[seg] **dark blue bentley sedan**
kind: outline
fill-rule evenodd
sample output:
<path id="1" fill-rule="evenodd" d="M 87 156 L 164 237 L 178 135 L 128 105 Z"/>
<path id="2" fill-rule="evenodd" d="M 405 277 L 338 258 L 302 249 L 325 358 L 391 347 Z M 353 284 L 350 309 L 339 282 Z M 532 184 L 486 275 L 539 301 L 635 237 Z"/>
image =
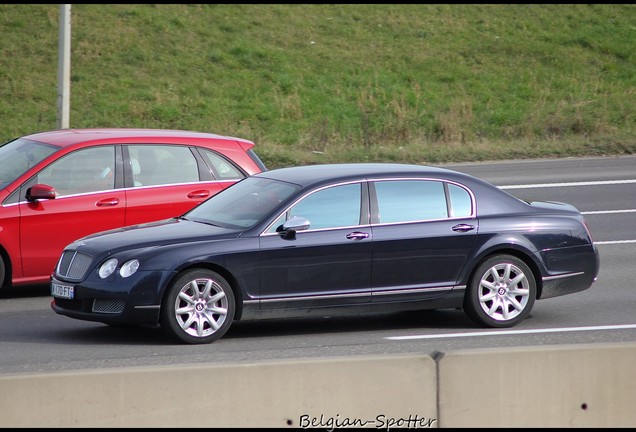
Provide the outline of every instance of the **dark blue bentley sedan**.
<path id="1" fill-rule="evenodd" d="M 111 324 L 158 325 L 179 342 L 195 344 L 209 343 L 223 336 L 235 320 L 461 307 L 480 326 L 510 328 L 528 316 L 536 300 L 573 293 L 589 288 L 599 275 L 599 254 L 581 212 L 569 204 L 553 202 L 525 202 L 475 177 L 444 168 L 397 164 L 336 164 L 285 168 L 252 175 L 221 192 L 180 217 L 103 232 L 74 241 L 62 253 L 51 280 L 52 308 L 56 313 L 79 319 Z"/>

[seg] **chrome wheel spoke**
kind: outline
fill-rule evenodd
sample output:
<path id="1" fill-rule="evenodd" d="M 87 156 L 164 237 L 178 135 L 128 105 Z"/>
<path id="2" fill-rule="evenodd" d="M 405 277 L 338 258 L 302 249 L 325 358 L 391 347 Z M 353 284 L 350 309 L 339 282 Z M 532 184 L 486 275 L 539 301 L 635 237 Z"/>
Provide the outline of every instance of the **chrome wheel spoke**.
<path id="1" fill-rule="evenodd" d="M 482 303 L 484 303 L 493 300 L 495 297 L 496 299 L 496 291 L 492 290 L 489 290 L 486 294 L 480 295 L 479 301 Z"/>
<path id="2" fill-rule="evenodd" d="M 187 331 L 195 320 L 195 314 L 188 314 L 188 316 L 187 320 L 183 321 L 181 325 L 181 328 Z"/>
<path id="3" fill-rule="evenodd" d="M 482 279 L 481 284 L 481 286 L 487 289 L 492 291 L 496 291 L 496 285 L 488 280 L 484 279 Z"/>
<path id="4" fill-rule="evenodd" d="M 507 283 L 510 279 L 511 267 L 513 266 L 510 264 L 506 264 L 504 269 L 504 273 L 502 277 L 502 282 Z"/>
<path id="5" fill-rule="evenodd" d="M 514 296 L 520 296 L 525 297 L 529 296 L 529 290 L 524 288 L 518 288 L 516 289 L 511 289 L 509 292 L 509 296 L 513 297 Z"/>
<path id="6" fill-rule="evenodd" d="M 210 293 L 212 289 L 213 283 L 213 281 L 212 280 L 208 280 L 205 285 L 204 289 L 200 296 L 201 299 L 206 299 L 210 297 Z"/>
<path id="7" fill-rule="evenodd" d="M 500 299 L 495 299 L 489 309 L 488 312 L 489 315 L 492 316 L 496 315 L 496 311 L 500 308 L 501 304 L 501 303 Z"/>
<path id="8" fill-rule="evenodd" d="M 227 315 L 227 310 L 226 308 L 218 307 L 211 307 L 207 309 L 207 313 L 212 314 L 224 316 Z"/>
<path id="9" fill-rule="evenodd" d="M 508 282 L 507 286 L 511 289 L 515 286 L 516 286 L 527 277 L 522 273 L 520 273 L 520 274 Z"/>
<path id="10" fill-rule="evenodd" d="M 520 303 L 519 303 L 515 297 L 511 296 L 510 295 L 507 299 L 507 302 L 511 305 L 513 306 L 516 311 L 520 312 L 523 310 L 524 306 Z"/>
<path id="11" fill-rule="evenodd" d="M 220 300 L 225 297 L 225 293 L 223 291 L 219 291 L 221 292 L 217 292 L 214 296 L 208 298 L 206 302 L 206 304 L 210 307 Z"/>
<path id="12" fill-rule="evenodd" d="M 179 299 L 182 300 L 187 303 L 193 305 L 194 303 L 194 299 L 186 293 L 182 291 L 181 291 L 178 296 Z"/>
<path id="13" fill-rule="evenodd" d="M 501 280 L 501 278 L 498 271 L 496 267 L 492 267 L 489 272 L 492 276 L 493 277 L 493 281 L 495 284 L 500 282 Z M 487 277 L 487 273 L 484 277 L 484 281 Z"/>
<path id="14" fill-rule="evenodd" d="M 505 298 L 501 300 L 501 314 L 504 320 L 506 320 L 510 318 L 510 316 L 508 308 L 509 301 Z"/>
<path id="15" fill-rule="evenodd" d="M 189 305 L 182 307 L 181 307 L 175 311 L 175 313 L 177 316 L 182 315 L 189 315 L 194 313 L 194 305 L 192 304 L 193 305 Z"/>
<path id="16" fill-rule="evenodd" d="M 205 313 L 202 319 L 205 318 L 205 319 L 214 330 L 216 330 L 220 327 L 219 320 L 215 319 L 212 313 Z"/>
<path id="17" fill-rule="evenodd" d="M 197 336 L 204 336 L 205 327 L 205 323 L 206 321 L 203 316 L 197 316 L 196 323 L 196 330 Z"/>

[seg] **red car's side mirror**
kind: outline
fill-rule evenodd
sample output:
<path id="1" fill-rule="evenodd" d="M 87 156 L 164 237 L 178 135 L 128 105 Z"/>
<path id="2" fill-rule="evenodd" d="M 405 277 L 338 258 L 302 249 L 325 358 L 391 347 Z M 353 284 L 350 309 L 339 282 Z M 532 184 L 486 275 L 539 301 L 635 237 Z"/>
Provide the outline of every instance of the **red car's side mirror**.
<path id="1" fill-rule="evenodd" d="M 55 199 L 56 195 L 54 187 L 49 185 L 43 184 L 36 184 L 27 189 L 26 196 L 27 201 L 34 201 L 40 199 Z"/>

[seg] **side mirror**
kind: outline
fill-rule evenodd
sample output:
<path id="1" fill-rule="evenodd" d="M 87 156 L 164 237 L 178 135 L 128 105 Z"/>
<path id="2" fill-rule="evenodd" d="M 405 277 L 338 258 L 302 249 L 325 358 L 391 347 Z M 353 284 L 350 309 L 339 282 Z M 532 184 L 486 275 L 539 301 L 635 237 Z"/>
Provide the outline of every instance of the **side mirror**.
<path id="1" fill-rule="evenodd" d="M 27 189 L 26 196 L 27 201 L 34 201 L 40 199 L 55 199 L 56 193 L 54 187 L 49 185 L 43 184 L 36 184 L 31 187 Z"/>
<path id="2" fill-rule="evenodd" d="M 283 238 L 287 240 L 291 240 L 295 239 L 295 235 L 297 231 L 307 230 L 310 226 L 310 221 L 304 217 L 294 216 L 288 220 L 282 225 L 282 229 L 279 232 Z"/>

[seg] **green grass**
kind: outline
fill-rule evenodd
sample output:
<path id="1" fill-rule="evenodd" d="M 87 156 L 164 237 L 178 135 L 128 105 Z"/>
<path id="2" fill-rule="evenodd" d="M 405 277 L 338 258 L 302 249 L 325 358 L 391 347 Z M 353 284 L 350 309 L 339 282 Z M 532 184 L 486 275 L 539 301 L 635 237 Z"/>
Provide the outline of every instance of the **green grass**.
<path id="1" fill-rule="evenodd" d="M 514 5 L 340 5 L 318 4 L 292 5 L 176 5 L 76 4 L 71 9 L 71 127 L 148 127 L 189 129 L 243 137 L 255 141 L 258 153 L 269 167 L 326 162 L 385 161 L 433 163 L 519 158 L 631 154 L 636 151 L 636 5 Z M 0 141 L 24 134 L 57 128 L 58 19 L 61 5 L 1 4 L 0 9 Z"/>

